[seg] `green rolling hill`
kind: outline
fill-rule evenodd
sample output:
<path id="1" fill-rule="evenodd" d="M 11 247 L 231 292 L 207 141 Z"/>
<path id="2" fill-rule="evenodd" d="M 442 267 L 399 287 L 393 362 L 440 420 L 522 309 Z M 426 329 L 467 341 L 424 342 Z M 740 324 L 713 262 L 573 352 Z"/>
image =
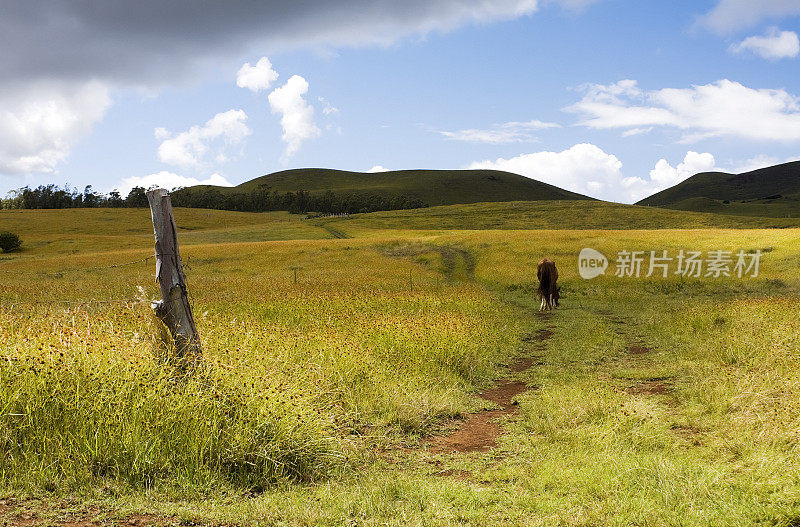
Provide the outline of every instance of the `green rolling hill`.
<path id="1" fill-rule="evenodd" d="M 213 192 L 222 197 L 233 195 L 254 195 L 264 191 L 281 193 L 305 191 L 312 195 L 320 195 L 329 191 L 339 196 L 347 195 L 356 196 L 370 195 L 391 198 L 401 196 L 417 199 L 429 206 L 486 202 L 556 200 L 591 200 L 592 198 L 565 190 L 558 187 L 508 172 L 489 170 L 431 170 L 423 169 L 368 173 L 316 168 L 305 168 L 282 171 L 262 176 L 233 187 L 196 186 L 183 189 L 177 192 L 189 197 Z"/>
<path id="2" fill-rule="evenodd" d="M 739 174 L 716 172 L 699 173 L 674 186 L 641 200 L 637 204 L 680 210 L 750 216 L 773 217 L 800 217 L 800 161 L 794 161 Z"/>

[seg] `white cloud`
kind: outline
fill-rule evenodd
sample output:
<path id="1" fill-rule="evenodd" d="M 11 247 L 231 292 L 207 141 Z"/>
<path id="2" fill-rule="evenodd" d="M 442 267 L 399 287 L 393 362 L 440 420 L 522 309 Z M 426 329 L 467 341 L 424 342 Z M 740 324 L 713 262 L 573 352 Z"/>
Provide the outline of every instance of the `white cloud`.
<path id="1" fill-rule="evenodd" d="M 683 161 L 676 166 L 672 166 L 666 159 L 659 159 L 652 170 L 650 170 L 648 179 L 633 176 L 624 178 L 619 182 L 624 189 L 624 197 L 626 202 L 636 202 L 655 193 L 677 184 L 694 175 L 701 172 L 720 171 L 725 171 L 717 166 L 713 154 L 688 151 L 684 157 Z"/>
<path id="2" fill-rule="evenodd" d="M 282 86 L 276 89 L 269 94 L 268 98 L 272 112 L 281 115 L 281 125 L 283 129 L 282 140 L 287 144 L 280 162 L 288 164 L 288 159 L 296 153 L 305 141 L 318 137 L 322 133 L 314 121 L 314 109 L 303 97 L 308 91 L 308 83 L 302 76 L 294 75 Z"/>
<path id="3" fill-rule="evenodd" d="M 738 54 L 750 52 L 768 60 L 776 60 L 784 58 L 792 58 L 797 57 L 800 52 L 800 40 L 795 32 L 789 31 L 780 31 L 774 27 L 769 29 L 764 36 L 752 36 L 745 39 L 740 43 L 731 45 L 730 51 Z"/>
<path id="4" fill-rule="evenodd" d="M 318 101 L 324 105 L 322 111 L 324 115 L 330 115 L 339 113 L 339 109 L 333 106 L 323 97 L 318 97 Z"/>
<path id="5" fill-rule="evenodd" d="M 455 131 L 439 131 L 439 134 L 450 140 L 481 143 L 496 144 L 520 142 L 532 142 L 537 139 L 530 133 L 533 131 L 561 127 L 558 124 L 536 120 L 532 120 L 527 122 L 509 122 L 495 125 L 489 129 L 467 129 Z"/>
<path id="6" fill-rule="evenodd" d="M 616 156 L 607 153 L 592 143 L 577 144 L 566 150 L 559 152 L 544 151 L 520 155 L 509 159 L 499 158 L 493 161 L 487 160 L 470 163 L 469 169 L 491 169 L 508 171 L 564 188 L 571 191 L 609 199 L 620 199 L 618 187 L 622 178 L 622 164 Z"/>
<path id="7" fill-rule="evenodd" d="M 796 0 L 720 0 L 712 10 L 700 19 L 701 23 L 717 33 L 723 33 L 754 26 L 765 19 L 800 15 L 800 2 Z"/>
<path id="8" fill-rule="evenodd" d="M 676 167 L 671 166 L 666 159 L 661 158 L 650 172 L 650 181 L 657 188 L 653 192 L 675 185 L 691 176 L 701 172 L 720 171 L 716 166 L 714 156 L 709 153 L 698 153 L 690 150 L 685 156 L 683 162 L 679 163 Z"/>
<path id="9" fill-rule="evenodd" d="M 622 133 L 622 137 L 628 137 L 648 133 L 653 130 L 653 126 L 645 128 L 634 128 L 627 130 Z"/>
<path id="10" fill-rule="evenodd" d="M 5 88 L 0 93 L 0 174 L 35 174 L 54 173 L 58 164 L 67 158 L 73 145 L 79 140 L 89 134 L 95 124 L 101 121 L 112 102 L 107 85 L 94 81 L 84 83 L 56 83 L 43 82 Z"/>
<path id="11" fill-rule="evenodd" d="M 558 2 L 565 9 L 577 12 L 581 12 L 590 5 L 595 3 L 600 0 L 561 0 Z M 550 0 L 550 1 L 546 3 L 557 3 L 553 1 L 555 0 Z"/>
<path id="12" fill-rule="evenodd" d="M 546 151 L 524 154 L 508 159 L 500 158 L 494 161 L 486 160 L 471 163 L 467 168 L 504 170 L 554 185 L 575 192 L 606 200 L 627 203 L 633 203 L 662 190 L 671 187 L 698 173 L 715 171 L 731 173 L 741 173 L 797 159 L 793 158 L 783 160 L 762 155 L 748 159 L 729 169 L 718 167 L 712 153 L 688 151 L 681 162 L 674 166 L 665 159 L 659 159 L 649 173 L 648 177 L 625 176 L 622 171 L 622 162 L 615 156 L 590 143 L 582 143 L 560 152 Z"/>
<path id="13" fill-rule="evenodd" d="M 783 158 L 761 154 L 733 164 L 733 169 L 727 171 L 733 173 L 741 173 L 748 172 L 762 168 L 779 164 L 797 161 L 799 156 L 795 156 L 784 158 Z"/>
<path id="14" fill-rule="evenodd" d="M 157 127 L 154 131 L 154 136 L 157 140 L 161 140 L 162 141 L 165 139 L 169 138 L 171 134 L 170 133 L 166 128 L 162 127 Z"/>
<path id="15" fill-rule="evenodd" d="M 136 176 L 125 178 L 116 187 L 124 198 L 134 186 L 148 188 L 155 186 L 170 190 L 177 187 L 185 187 L 197 185 L 212 185 L 229 187 L 235 186 L 219 174 L 215 173 L 202 180 L 192 177 L 183 176 L 167 171 L 162 171 L 144 176 Z"/>
<path id="16" fill-rule="evenodd" d="M 236 82 L 237 86 L 249 89 L 254 92 L 268 89 L 271 85 L 279 76 L 277 72 L 272 69 L 272 65 L 270 61 L 267 57 L 261 57 L 254 67 L 248 61 L 238 70 Z"/>
<path id="17" fill-rule="evenodd" d="M 369 173 L 386 172 L 390 170 L 380 165 L 376 165 L 365 172 Z"/>
<path id="18" fill-rule="evenodd" d="M 673 127 L 685 131 L 682 141 L 689 142 L 709 137 L 730 136 L 759 140 L 800 141 L 800 103 L 797 97 L 781 89 L 751 89 L 739 83 L 724 79 L 711 84 L 695 86 L 683 89 L 663 89 L 646 92 L 640 89 L 635 80 L 625 80 L 609 85 L 591 85 L 584 87 L 585 94 L 582 100 L 564 109 L 580 116 L 579 124 L 596 129 L 622 128 L 630 132 L 649 126 Z"/>
<path id="19" fill-rule="evenodd" d="M 188 168 L 197 167 L 201 165 L 207 152 L 214 146 L 216 162 L 227 159 L 226 150 L 230 146 L 240 144 L 252 132 L 245 123 L 247 116 L 243 110 L 231 110 L 217 114 L 202 126 L 193 126 L 188 131 L 182 132 L 173 137 L 163 128 L 156 128 L 155 137 L 164 139 L 158 149 L 158 157 L 162 162 Z"/>
<path id="20" fill-rule="evenodd" d="M 575 192 L 606 200 L 628 203 L 632 203 L 659 191 L 674 185 L 699 172 L 716 171 L 723 170 L 716 166 L 714 156 L 709 153 L 687 152 L 682 162 L 673 167 L 666 159 L 660 159 L 649 173 L 649 178 L 633 176 L 625 176 L 622 171 L 622 163 L 615 155 L 607 153 L 595 145 L 588 143 L 582 143 L 560 152 L 545 151 L 525 154 L 509 159 L 500 158 L 495 161 L 483 161 L 471 163 L 467 168 L 474 169 L 496 169 L 515 173 L 541 181 Z"/>
<path id="21" fill-rule="evenodd" d="M 779 158 L 761 154 L 738 163 L 732 171 L 734 173 L 742 173 L 782 163 L 782 162 Z"/>

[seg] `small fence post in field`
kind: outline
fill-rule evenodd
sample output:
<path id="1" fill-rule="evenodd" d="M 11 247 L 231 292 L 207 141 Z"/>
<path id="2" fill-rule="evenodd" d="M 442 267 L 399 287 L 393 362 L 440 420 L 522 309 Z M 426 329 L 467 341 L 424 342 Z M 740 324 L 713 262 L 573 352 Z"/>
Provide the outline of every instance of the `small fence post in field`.
<path id="1" fill-rule="evenodd" d="M 303 267 L 299 266 L 290 266 L 289 269 L 293 271 L 293 283 L 297 285 L 297 271 L 303 269 Z"/>
<path id="2" fill-rule="evenodd" d="M 187 364 L 193 364 L 201 357 L 202 351 L 198 334 L 189 303 L 185 279 L 178 248 L 176 226 L 173 215 L 170 196 L 165 189 L 153 189 L 146 192 L 150 206 L 155 238 L 156 276 L 161 288 L 162 300 L 153 302 L 152 306 L 156 315 L 167 327 L 173 339 L 178 359 Z"/>

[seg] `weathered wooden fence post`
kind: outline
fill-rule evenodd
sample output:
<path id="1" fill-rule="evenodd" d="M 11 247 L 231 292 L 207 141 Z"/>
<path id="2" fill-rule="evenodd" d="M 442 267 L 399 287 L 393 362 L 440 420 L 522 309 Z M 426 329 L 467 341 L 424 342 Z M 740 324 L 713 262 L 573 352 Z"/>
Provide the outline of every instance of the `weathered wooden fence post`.
<path id="1" fill-rule="evenodd" d="M 167 191 L 163 189 L 151 189 L 147 193 L 154 228 L 156 265 L 156 277 L 161 289 L 162 300 L 153 302 L 152 306 L 156 315 L 167 327 L 173 339 L 178 358 L 190 366 L 200 359 L 202 352 L 200 341 L 189 303 L 185 279 L 178 248 L 176 228 L 171 205 L 171 200 Z"/>

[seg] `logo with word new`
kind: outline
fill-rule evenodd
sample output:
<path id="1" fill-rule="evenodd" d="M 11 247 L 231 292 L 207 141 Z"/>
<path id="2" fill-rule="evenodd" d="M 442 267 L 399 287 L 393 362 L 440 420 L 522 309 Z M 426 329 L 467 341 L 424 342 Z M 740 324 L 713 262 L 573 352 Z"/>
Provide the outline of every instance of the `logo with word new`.
<path id="1" fill-rule="evenodd" d="M 579 254 L 579 273 L 581 277 L 588 280 L 605 273 L 608 266 L 608 260 L 603 254 L 596 250 L 591 248 L 583 248 Z"/>

